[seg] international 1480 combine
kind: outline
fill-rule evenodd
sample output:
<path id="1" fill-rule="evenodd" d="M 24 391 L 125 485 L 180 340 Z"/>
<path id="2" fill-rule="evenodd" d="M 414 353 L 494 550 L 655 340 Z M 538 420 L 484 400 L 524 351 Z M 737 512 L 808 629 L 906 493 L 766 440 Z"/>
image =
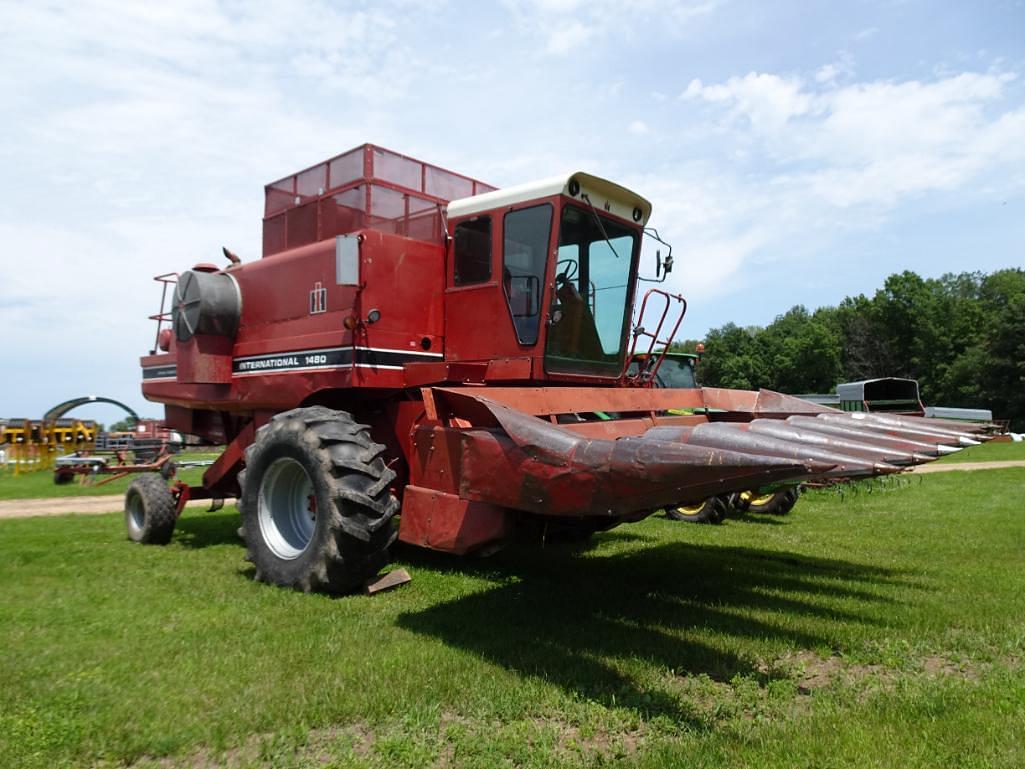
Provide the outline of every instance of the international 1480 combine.
<path id="1" fill-rule="evenodd" d="M 660 350 L 667 347 L 687 308 L 682 298 L 652 287 L 635 308 L 641 247 L 652 206 L 643 197 L 604 179 L 580 172 L 501 190 L 368 144 L 267 186 L 262 259 L 244 263 L 226 248 L 227 266 L 205 264 L 160 277 L 173 305 L 158 315 L 155 349 L 141 360 L 144 397 L 165 404 L 168 428 L 227 446 L 197 487 L 165 483 L 157 473 L 140 475 L 126 493 L 126 522 L 131 540 L 166 544 L 187 499 L 237 497 L 247 550 L 259 580 L 306 590 L 351 591 L 380 571 L 394 538 L 457 555 L 495 546 L 522 528 L 581 535 L 644 518 L 660 507 L 698 502 L 711 496 L 817 479 L 846 479 L 890 473 L 981 437 L 982 429 L 938 420 L 843 413 L 769 391 L 652 388 Z M 627 367 L 633 353 L 647 353 L 656 360 L 642 369 Z M 672 261 L 656 255 L 655 278 L 663 281 Z"/>

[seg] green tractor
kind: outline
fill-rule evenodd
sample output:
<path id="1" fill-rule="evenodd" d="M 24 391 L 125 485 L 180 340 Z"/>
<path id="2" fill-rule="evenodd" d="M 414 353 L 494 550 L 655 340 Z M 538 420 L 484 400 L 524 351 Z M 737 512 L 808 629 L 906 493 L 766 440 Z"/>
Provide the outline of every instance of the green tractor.
<path id="1" fill-rule="evenodd" d="M 697 380 L 697 367 L 701 357 L 700 353 L 690 353 L 670 351 L 665 353 L 663 360 L 654 377 L 656 386 L 668 388 L 691 389 L 699 387 Z M 649 356 L 643 355 L 637 355 L 634 360 L 643 360 Z"/>
<path id="2" fill-rule="evenodd" d="M 732 512 L 785 515 L 795 506 L 800 494 L 800 487 L 787 486 L 748 491 L 724 496 L 710 497 L 695 505 L 684 505 L 665 509 L 666 516 L 672 520 L 703 523 L 720 523 Z M 697 369 L 704 347 L 700 344 L 696 353 L 667 351 L 653 378 L 655 387 L 683 389 L 699 388 Z M 635 355 L 631 364 L 632 371 L 651 365 L 657 360 L 658 353 Z M 670 413 L 684 415 L 694 413 L 688 409 L 669 409 Z"/>

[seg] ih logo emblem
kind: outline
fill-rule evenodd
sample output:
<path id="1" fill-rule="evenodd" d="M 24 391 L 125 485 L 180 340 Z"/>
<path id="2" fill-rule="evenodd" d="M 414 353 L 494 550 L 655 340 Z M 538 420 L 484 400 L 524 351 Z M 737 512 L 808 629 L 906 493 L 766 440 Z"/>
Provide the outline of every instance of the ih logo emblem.
<path id="1" fill-rule="evenodd" d="M 318 280 L 310 292 L 310 314 L 326 313 L 327 290 Z"/>

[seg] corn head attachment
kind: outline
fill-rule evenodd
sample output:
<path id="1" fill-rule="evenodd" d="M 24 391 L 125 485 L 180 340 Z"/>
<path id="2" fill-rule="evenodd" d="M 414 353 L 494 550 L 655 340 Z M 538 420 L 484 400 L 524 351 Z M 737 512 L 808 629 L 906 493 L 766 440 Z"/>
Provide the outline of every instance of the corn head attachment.
<path id="1" fill-rule="evenodd" d="M 439 549 L 464 552 L 482 544 L 474 538 L 497 539 L 511 532 L 519 515 L 608 525 L 639 519 L 662 507 L 693 504 L 709 497 L 782 484 L 831 483 L 896 473 L 905 467 L 934 459 L 942 448 L 985 437 L 960 426 L 905 417 L 871 419 L 826 410 L 812 403 L 769 391 L 573 388 L 424 388 L 428 420 L 414 431 L 414 458 L 404 500 L 400 539 Z M 667 415 L 669 406 L 700 412 L 692 417 Z M 433 538 L 442 519 L 446 537 Z"/>

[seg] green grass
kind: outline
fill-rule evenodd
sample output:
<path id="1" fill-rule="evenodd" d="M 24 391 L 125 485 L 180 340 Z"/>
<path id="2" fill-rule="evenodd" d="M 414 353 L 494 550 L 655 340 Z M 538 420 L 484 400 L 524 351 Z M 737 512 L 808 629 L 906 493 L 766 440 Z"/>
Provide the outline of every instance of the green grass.
<path id="1" fill-rule="evenodd" d="M 37 471 L 16 475 L 8 469 L 0 471 L 0 500 L 82 496 L 99 496 L 123 494 L 132 480 L 133 476 L 117 479 L 101 485 L 83 485 L 80 476 L 70 483 L 58 485 L 54 483 L 52 470 Z M 206 467 L 182 469 L 176 477 L 190 484 L 199 484 Z M 181 462 L 205 459 L 215 459 L 219 454 L 210 452 L 196 453 L 189 452 L 178 456 Z M 98 475 L 95 480 L 101 480 L 106 476 Z"/>
<path id="2" fill-rule="evenodd" d="M 140 547 L 124 541 L 119 515 L 0 521 L 0 755 L 5 766 L 227 766 L 522 767 L 626 765 L 644 767 L 1018 767 L 1025 750 L 1025 516 L 1020 503 L 1025 468 L 914 477 L 849 493 L 809 492 L 787 518 L 748 516 L 715 528 L 653 518 L 596 537 L 590 547 L 510 548 L 489 559 L 458 559 L 405 548 L 395 555 L 413 576 L 412 584 L 371 598 L 306 595 L 253 583 L 232 514 L 186 514 L 168 547 Z"/>
<path id="3" fill-rule="evenodd" d="M 977 446 L 968 447 L 954 454 L 947 455 L 938 461 L 945 463 L 1024 460 L 1025 460 L 1025 442 L 1017 442 L 991 441 Z"/>

